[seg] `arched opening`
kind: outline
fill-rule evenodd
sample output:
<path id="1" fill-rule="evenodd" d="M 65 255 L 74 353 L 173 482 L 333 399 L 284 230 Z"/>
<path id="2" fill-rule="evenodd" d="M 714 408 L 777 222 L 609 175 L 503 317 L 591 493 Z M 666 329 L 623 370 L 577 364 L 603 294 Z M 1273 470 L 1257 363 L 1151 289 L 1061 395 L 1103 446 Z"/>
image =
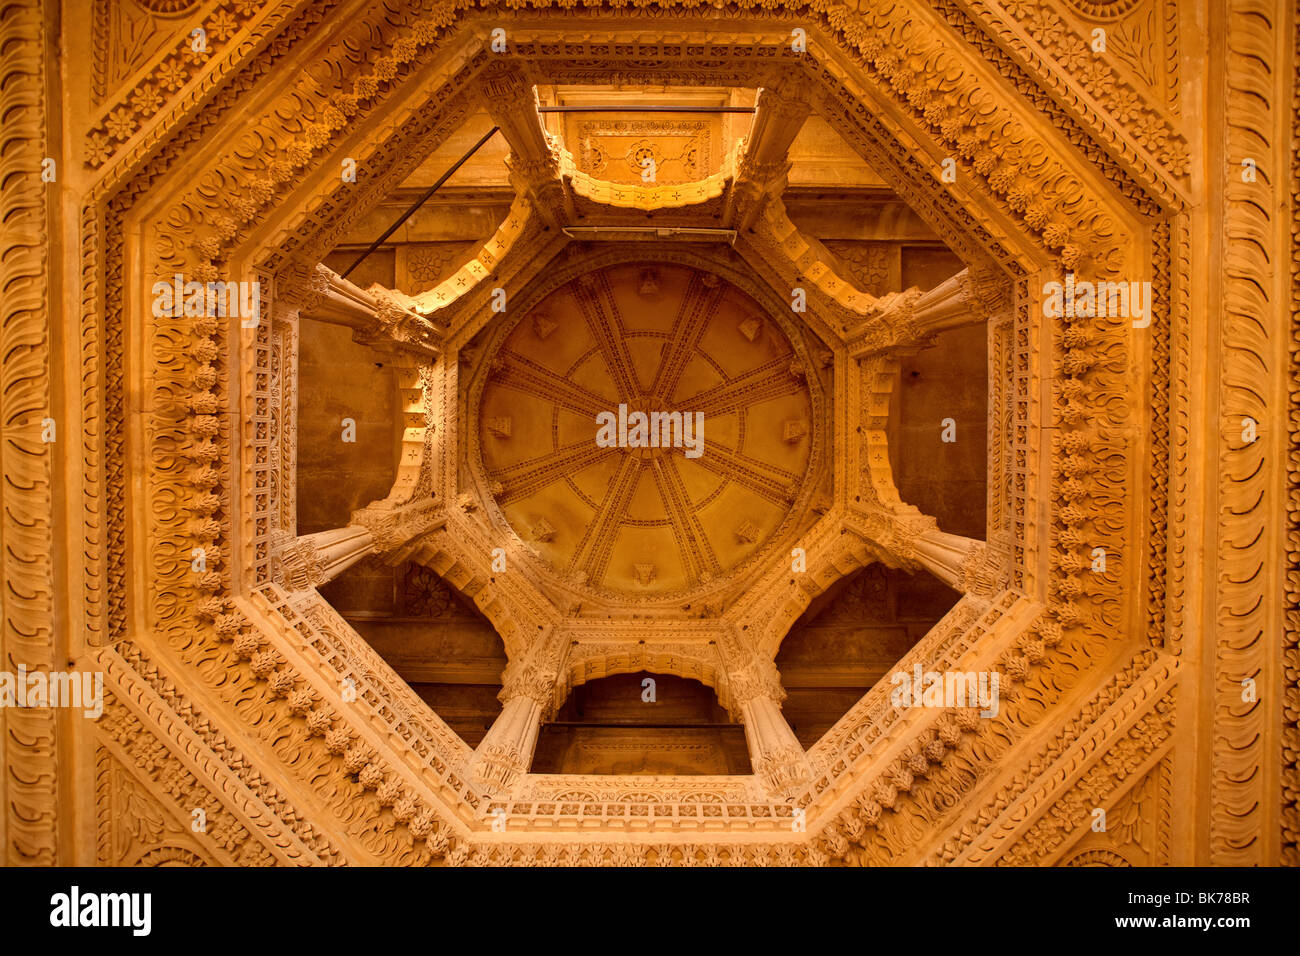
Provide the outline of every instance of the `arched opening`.
<path id="1" fill-rule="evenodd" d="M 397 470 L 403 430 L 394 371 L 388 357 L 355 340 L 347 328 L 303 316 L 298 325 L 297 489 L 297 534 L 304 535 L 349 525 L 351 513 L 388 494 Z"/>
<path id="2" fill-rule="evenodd" d="M 717 775 L 750 773 L 750 763 L 742 725 L 731 721 L 712 690 L 696 680 L 644 672 L 608 676 L 576 686 L 552 720 L 542 724 L 531 770 L 536 773 Z"/>
<path id="3" fill-rule="evenodd" d="M 873 563 L 834 585 L 810 604 L 783 641 L 775 660 L 787 697 L 781 709 L 802 746 L 809 748 L 873 686 L 888 677 L 896 664 L 951 608 L 961 596 L 925 571 L 912 574 Z"/>
<path id="4" fill-rule="evenodd" d="M 501 689 L 501 675 L 507 662 L 504 644 L 490 622 L 473 604 L 429 569 L 412 561 L 393 567 L 373 559 L 358 563 L 321 588 L 322 595 L 398 674 L 469 746 L 476 747 L 502 709 L 497 697 Z"/>
<path id="5" fill-rule="evenodd" d="M 931 346 L 900 358 L 899 376 L 888 429 L 891 468 L 901 499 L 936 519 L 939 528 L 949 533 L 982 540 L 986 537 L 988 470 L 988 325 L 982 322 L 950 329 L 936 335 Z M 901 250 L 903 288 L 931 289 L 961 270 L 963 262 L 947 248 L 930 245 L 905 245 Z"/>

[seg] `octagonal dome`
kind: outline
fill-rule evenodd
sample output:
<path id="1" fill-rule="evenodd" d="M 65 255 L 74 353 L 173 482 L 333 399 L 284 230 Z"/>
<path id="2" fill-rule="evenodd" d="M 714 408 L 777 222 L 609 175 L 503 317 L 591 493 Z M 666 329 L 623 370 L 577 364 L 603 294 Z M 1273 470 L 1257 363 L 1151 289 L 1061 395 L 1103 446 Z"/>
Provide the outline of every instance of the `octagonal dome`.
<path id="1" fill-rule="evenodd" d="M 630 261 L 585 272 L 542 295 L 536 305 L 503 322 L 492 337 L 471 394 L 481 475 L 502 516 L 544 564 L 571 585 L 613 599 L 665 598 L 717 585 L 789 533 L 808 482 L 820 387 L 790 323 L 716 273 L 677 263 Z"/>

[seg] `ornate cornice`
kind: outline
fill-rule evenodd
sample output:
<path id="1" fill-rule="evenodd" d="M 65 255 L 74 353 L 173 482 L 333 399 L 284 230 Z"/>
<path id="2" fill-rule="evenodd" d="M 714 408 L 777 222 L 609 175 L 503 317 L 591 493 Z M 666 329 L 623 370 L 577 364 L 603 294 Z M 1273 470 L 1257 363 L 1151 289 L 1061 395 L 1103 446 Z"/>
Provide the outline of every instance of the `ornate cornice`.
<path id="1" fill-rule="evenodd" d="M 7 590 L 0 627 L 0 669 L 49 670 L 58 660 L 54 623 L 53 509 L 52 454 L 54 440 L 75 441 L 75 426 L 52 418 L 51 293 L 46 284 L 50 271 L 47 185 L 41 181 L 48 147 L 46 19 L 40 3 L 12 3 L 0 10 L 0 111 L 5 117 L 0 149 L 11 172 L 0 180 L 0 213 L 5 224 L 0 286 L 6 290 L 0 305 L 0 346 L 5 357 L 0 382 L 3 399 L 3 434 L 0 440 L 2 553 L 0 559 Z M 5 786 L 0 858 L 6 865 L 61 863 L 58 844 L 60 802 L 55 781 L 61 765 L 55 712 L 48 708 L 0 711 Z"/>

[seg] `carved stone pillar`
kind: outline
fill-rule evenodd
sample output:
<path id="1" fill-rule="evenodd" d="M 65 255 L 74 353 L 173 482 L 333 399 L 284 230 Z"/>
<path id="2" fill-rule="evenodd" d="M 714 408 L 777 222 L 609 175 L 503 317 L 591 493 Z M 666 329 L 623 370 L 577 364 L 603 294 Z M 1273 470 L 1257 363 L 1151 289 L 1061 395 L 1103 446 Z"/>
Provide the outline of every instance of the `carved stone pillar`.
<path id="1" fill-rule="evenodd" d="M 437 502 L 430 500 L 393 508 L 380 501 L 352 514 L 352 522 L 345 527 L 297 537 L 282 535 L 273 545 L 273 579 L 292 592 L 321 586 L 370 554 L 391 552 L 446 523 Z"/>
<path id="2" fill-rule="evenodd" d="M 999 559 L 998 553 L 981 541 L 939 531 L 937 527 L 925 531 L 911 540 L 912 557 L 929 572 L 957 591 L 987 597 L 999 589 L 998 582 L 1006 562 Z"/>
<path id="3" fill-rule="evenodd" d="M 1003 570 L 1007 564 L 1000 552 L 977 540 L 940 531 L 933 517 L 922 514 L 913 507 L 905 505 L 897 511 L 879 507 L 859 510 L 852 522 L 867 541 L 906 568 L 923 568 L 958 592 L 987 596 L 999 589 Z"/>
<path id="4" fill-rule="evenodd" d="M 366 528 L 354 525 L 294 538 L 286 536 L 277 544 L 277 558 L 274 563 L 273 578 L 289 591 L 298 591 L 321 586 L 369 554 L 374 550 L 374 538 Z"/>
<path id="5" fill-rule="evenodd" d="M 738 701 L 753 769 L 773 793 L 787 795 L 809 778 L 810 770 L 806 755 L 781 711 L 780 701 L 785 696 L 778 686 L 774 688 L 770 686 L 758 689 L 753 695 Z M 733 695 L 738 693 L 733 686 Z"/>
<path id="6" fill-rule="evenodd" d="M 504 689 L 499 698 L 503 703 L 502 711 L 477 748 L 473 761 L 473 778 L 481 785 L 492 790 L 509 789 L 520 775 L 527 773 L 533 757 L 549 688 L 528 687 L 512 685 Z"/>
<path id="7" fill-rule="evenodd" d="M 958 590 L 963 590 L 964 575 L 963 570 L 970 553 L 981 544 L 970 539 L 933 529 L 916 536 L 911 542 L 912 557 L 933 575 Z"/>
<path id="8" fill-rule="evenodd" d="M 767 199 L 784 191 L 791 164 L 788 157 L 789 149 L 811 111 L 803 85 L 789 81 L 779 88 L 764 88 L 759 91 L 753 125 L 739 160 L 736 178 L 728 195 L 723 220 L 739 230 L 748 230 L 759 216 Z"/>
<path id="9" fill-rule="evenodd" d="M 986 321 L 1006 307 L 1005 281 L 988 271 L 973 272 L 967 268 L 930 290 L 923 292 L 915 288 L 881 297 L 849 341 L 850 353 L 857 358 L 885 348 L 929 345 L 938 333 L 954 328 Z"/>
<path id="10" fill-rule="evenodd" d="M 549 227 L 558 230 L 577 219 L 569 191 L 560 175 L 558 148 L 545 159 L 533 160 L 523 159 L 512 150 L 506 164 L 510 171 L 510 182 L 517 192 L 526 196 Z"/>
<path id="11" fill-rule="evenodd" d="M 809 778 L 810 770 L 806 755 L 781 712 L 780 703 L 785 697 L 775 665 L 771 661 L 759 657 L 738 632 L 729 629 L 720 636 L 718 648 L 727 676 L 727 686 L 730 710 L 743 724 L 753 770 L 774 794 L 785 795 Z"/>
<path id="12" fill-rule="evenodd" d="M 527 196 L 550 228 L 559 229 L 576 219 L 571 193 L 566 182 L 561 176 L 560 148 L 547 133 L 543 126 L 535 89 L 518 69 L 503 63 L 486 70 L 480 82 L 480 91 L 493 121 L 500 129 L 511 149 L 507 161 L 511 183 L 519 194 Z"/>
<path id="13" fill-rule="evenodd" d="M 321 264 L 304 280 L 300 280 L 300 312 L 311 318 L 351 328 L 354 341 L 383 350 L 410 353 L 418 362 L 429 362 L 440 353 L 444 331 L 441 326 L 416 311 L 414 299 L 376 284 L 365 291 Z"/>
<path id="14" fill-rule="evenodd" d="M 470 762 L 470 774 L 477 783 L 490 790 L 510 789 L 521 774 L 526 774 L 532 762 L 542 719 L 548 716 L 555 705 L 561 670 L 569 645 L 559 630 L 552 629 L 539 635 L 522 658 L 508 665 L 499 698 L 503 705 L 502 712 L 484 737 Z"/>
<path id="15" fill-rule="evenodd" d="M 431 498 L 405 504 L 394 505 L 388 500 L 377 501 L 353 513 L 351 517 L 351 523 L 367 529 L 374 537 L 376 553 L 393 552 L 428 532 L 444 526 L 446 519 L 441 502 Z"/>

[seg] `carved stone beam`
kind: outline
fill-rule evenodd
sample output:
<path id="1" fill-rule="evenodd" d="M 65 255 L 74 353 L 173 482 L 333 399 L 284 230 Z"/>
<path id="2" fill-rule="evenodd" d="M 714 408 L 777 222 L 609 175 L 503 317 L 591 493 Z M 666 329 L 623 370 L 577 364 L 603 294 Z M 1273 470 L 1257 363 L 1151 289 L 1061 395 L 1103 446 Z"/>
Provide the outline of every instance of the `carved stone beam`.
<path id="1" fill-rule="evenodd" d="M 416 311 L 414 301 L 403 294 L 376 284 L 364 290 L 322 265 L 317 265 L 312 297 L 299 309 L 309 317 L 352 328 L 354 340 L 378 349 L 411 353 L 423 362 L 430 362 L 440 354 L 445 332 L 439 325 Z"/>
<path id="2" fill-rule="evenodd" d="M 562 662 L 568 645 L 558 630 L 553 630 L 531 647 L 522 662 L 508 666 L 498 698 L 503 704 L 502 711 L 480 743 L 470 762 L 471 775 L 476 782 L 490 791 L 509 790 L 531 765 L 542 720 L 555 708 L 557 692 L 562 685 Z"/>
<path id="3" fill-rule="evenodd" d="M 727 672 L 727 684 L 731 710 L 744 726 L 752 768 L 774 795 L 787 796 L 808 780 L 812 771 L 807 756 L 782 713 L 780 705 L 786 696 L 777 669 L 771 660 L 756 653 L 734 629 L 729 629 L 719 637 L 719 653 Z"/>
<path id="4" fill-rule="evenodd" d="M 820 300 L 813 311 L 823 315 L 833 334 L 843 337 L 860 325 L 877 303 L 876 297 L 858 288 L 841 274 L 839 262 L 816 237 L 803 233 L 790 219 L 779 193 L 768 193 L 763 203 L 761 213 L 752 231 L 738 232 L 736 248 L 782 296 L 789 295 L 793 288 L 803 288 L 810 297 L 810 308 L 814 299 Z"/>
<path id="5" fill-rule="evenodd" d="M 724 223 L 738 230 L 751 229 L 770 196 L 778 196 L 784 191 L 791 166 L 788 156 L 789 149 L 811 111 L 803 83 L 796 81 L 789 81 L 776 88 L 762 88 L 759 93 L 751 133 L 745 140 L 736 175 L 728 194 L 724 212 Z"/>
<path id="6" fill-rule="evenodd" d="M 561 234 L 553 235 L 535 246 L 530 241 L 540 236 L 542 221 L 527 196 L 516 196 L 507 215 L 490 240 L 454 272 L 435 286 L 416 295 L 411 299 L 415 309 L 425 316 L 433 317 L 447 328 L 457 326 L 461 315 L 479 308 L 495 287 L 516 289 L 519 283 L 510 284 L 521 273 L 526 273 L 536 257 L 544 264 L 552 257 L 555 243 L 562 245 L 569 240 Z"/>
<path id="7" fill-rule="evenodd" d="M 546 131 L 542 122 L 536 89 L 519 70 L 504 62 L 485 71 L 479 82 L 479 89 L 489 113 L 509 144 L 510 153 L 507 159 L 511 183 L 519 194 L 527 197 L 548 226 L 558 231 L 577 219 L 571 188 L 561 174 L 561 148 Z"/>
<path id="8" fill-rule="evenodd" d="M 890 556 L 904 569 L 924 569 L 958 592 L 987 597 L 1002 589 L 1009 562 L 1006 556 L 980 541 L 940 531 L 934 518 L 923 514 L 913 507 L 905 505 L 893 510 L 880 507 L 852 509 L 847 522 L 850 530 L 864 538 L 869 544 Z"/>
<path id="9" fill-rule="evenodd" d="M 915 288 L 881 297 L 865 318 L 851 333 L 848 340 L 850 355 L 859 358 L 885 349 L 903 347 L 923 347 L 931 344 L 938 333 L 954 328 L 992 320 L 1009 308 L 1009 284 L 991 271 L 965 269 L 929 291 L 923 292 Z"/>
<path id="10" fill-rule="evenodd" d="M 353 513 L 351 523 L 346 527 L 295 537 L 283 535 L 273 543 L 273 579 L 287 590 L 295 591 L 322 586 L 368 555 L 389 553 L 446 523 L 437 502 L 430 500 L 395 508 L 387 507 L 381 501 Z"/>

